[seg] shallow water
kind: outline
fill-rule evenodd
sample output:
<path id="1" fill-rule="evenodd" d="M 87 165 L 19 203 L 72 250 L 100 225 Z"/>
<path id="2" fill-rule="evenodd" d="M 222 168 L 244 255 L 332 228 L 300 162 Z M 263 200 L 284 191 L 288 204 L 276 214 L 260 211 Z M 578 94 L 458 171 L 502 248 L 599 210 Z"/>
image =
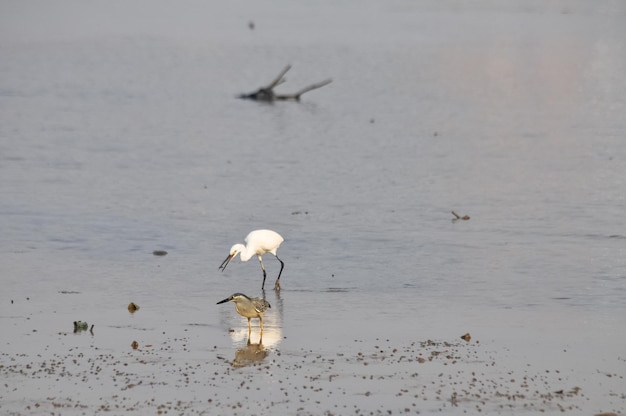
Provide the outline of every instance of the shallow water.
<path id="1" fill-rule="evenodd" d="M 626 178 L 626 88 L 625 7 L 618 1 L 593 5 L 582 2 L 520 2 L 497 6 L 485 1 L 469 6 L 454 2 L 328 3 L 272 2 L 271 7 L 243 1 L 216 6 L 188 0 L 174 9 L 164 3 L 95 3 L 89 7 L 67 0 L 58 4 L 3 2 L 0 17 L 0 216 L 2 372 L 8 390 L 0 396 L 3 413 L 87 413 L 115 409 L 152 413 L 156 411 L 316 414 L 458 411 L 499 413 L 533 411 L 624 412 L 626 360 Z M 259 264 L 234 261 L 223 274 L 217 270 L 229 247 L 255 228 L 274 228 L 286 237 L 279 252 L 286 265 L 280 294 L 265 290 L 270 304 L 261 347 L 247 346 L 246 321 L 229 305 L 214 304 L 234 292 L 262 296 Z M 300 103 L 261 104 L 233 98 L 267 83 L 288 63 L 294 65 L 277 91 L 289 93 L 332 76 L 334 83 L 304 95 Z M 265 259 L 270 289 L 280 264 L 269 256 Z M 93 334 L 71 332 L 76 319 L 94 324 Z M 134 315 L 125 308 L 131 300 L 141 307 Z M 472 219 L 453 222 L 452 211 Z M 473 335 L 470 344 L 458 338 L 468 331 Z M 257 321 L 250 342 L 259 343 Z"/>

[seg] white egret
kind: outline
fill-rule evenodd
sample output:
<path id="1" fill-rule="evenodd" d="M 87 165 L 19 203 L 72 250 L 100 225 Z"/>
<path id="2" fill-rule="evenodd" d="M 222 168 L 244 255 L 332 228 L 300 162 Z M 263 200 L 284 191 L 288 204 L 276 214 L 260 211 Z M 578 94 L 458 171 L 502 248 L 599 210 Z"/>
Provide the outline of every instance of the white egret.
<path id="1" fill-rule="evenodd" d="M 223 272 L 230 261 L 239 254 L 241 261 L 246 262 L 255 254 L 260 262 L 263 274 L 263 278 L 262 289 L 264 289 L 264 285 L 266 278 L 266 271 L 262 260 L 262 256 L 267 253 L 272 253 L 281 264 L 281 267 L 275 285 L 275 290 L 280 290 L 280 285 L 279 280 L 284 267 L 284 263 L 277 255 L 277 249 L 284 240 L 281 235 L 273 230 L 255 230 L 249 233 L 244 240 L 247 245 L 240 244 L 236 244 L 231 247 L 228 257 L 222 263 L 219 268 Z"/>

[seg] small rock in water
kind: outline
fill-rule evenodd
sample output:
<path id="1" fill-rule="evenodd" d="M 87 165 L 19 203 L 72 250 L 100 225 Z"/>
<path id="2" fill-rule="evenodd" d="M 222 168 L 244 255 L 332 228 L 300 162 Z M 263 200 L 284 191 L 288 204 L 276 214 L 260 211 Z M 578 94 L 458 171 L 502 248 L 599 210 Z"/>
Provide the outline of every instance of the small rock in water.
<path id="1" fill-rule="evenodd" d="M 89 327 L 87 322 L 81 321 L 75 321 L 73 322 L 74 328 L 74 333 L 83 332 L 81 331 L 86 331 L 88 328 Z"/>
<path id="2" fill-rule="evenodd" d="M 154 256 L 164 256 L 168 254 L 168 252 L 164 250 L 154 250 L 153 253 Z"/>
<path id="3" fill-rule="evenodd" d="M 135 313 L 138 309 L 139 311 L 139 306 L 133 302 L 131 302 L 128 306 L 128 311 L 131 313 Z"/>

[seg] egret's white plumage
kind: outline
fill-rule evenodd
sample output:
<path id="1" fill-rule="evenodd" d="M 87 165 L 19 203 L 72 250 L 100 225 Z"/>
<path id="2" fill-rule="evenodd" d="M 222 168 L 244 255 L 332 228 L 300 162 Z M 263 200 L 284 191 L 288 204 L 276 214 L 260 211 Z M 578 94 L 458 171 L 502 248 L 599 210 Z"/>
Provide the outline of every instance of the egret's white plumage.
<path id="1" fill-rule="evenodd" d="M 239 254 L 241 261 L 247 262 L 253 255 L 256 255 L 260 263 L 263 273 L 263 277 L 262 290 L 266 279 L 266 271 L 262 260 L 262 256 L 267 253 L 272 253 L 281 264 L 281 267 L 275 285 L 275 290 L 280 290 L 280 285 L 279 280 L 284 267 L 284 263 L 277 255 L 277 249 L 284 240 L 282 236 L 276 232 L 271 230 L 254 230 L 247 235 L 245 239 L 246 246 L 239 243 L 232 246 L 230 250 L 229 255 L 218 268 L 223 271 L 232 259 Z"/>

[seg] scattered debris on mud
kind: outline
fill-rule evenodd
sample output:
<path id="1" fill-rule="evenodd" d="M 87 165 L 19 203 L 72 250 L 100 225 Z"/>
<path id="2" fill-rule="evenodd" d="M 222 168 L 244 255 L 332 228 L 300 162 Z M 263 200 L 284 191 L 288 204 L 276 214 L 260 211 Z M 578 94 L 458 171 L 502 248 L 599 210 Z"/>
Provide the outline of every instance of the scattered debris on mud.
<path id="1" fill-rule="evenodd" d="M 343 351 L 325 352 L 302 349 L 298 351 L 275 349 L 269 351 L 260 344 L 245 343 L 233 352 L 203 345 L 201 354 L 190 355 L 190 339 L 182 337 L 167 339 L 151 348 L 139 348 L 138 341 L 133 341 L 131 350 L 107 352 L 94 348 L 81 350 L 73 349 L 63 354 L 1 354 L 0 375 L 5 386 L 0 409 L 11 414 L 47 413 L 73 409 L 83 412 L 113 411 L 117 412 L 202 414 L 206 413 L 259 414 L 362 414 L 426 413 L 436 411 L 473 413 L 527 410 L 545 412 L 581 410 L 588 399 L 586 391 L 566 373 L 554 368 L 537 368 L 529 364 L 511 369 L 500 367 L 497 352 L 485 350 L 479 342 L 458 341 L 454 342 L 429 340 L 400 345 L 391 340 L 354 340 L 352 346 Z M 615 402 L 607 404 L 611 411 L 622 410 L 626 399 L 623 392 L 610 392 Z M 611 374 L 604 377 L 623 379 L 621 375 Z"/>

